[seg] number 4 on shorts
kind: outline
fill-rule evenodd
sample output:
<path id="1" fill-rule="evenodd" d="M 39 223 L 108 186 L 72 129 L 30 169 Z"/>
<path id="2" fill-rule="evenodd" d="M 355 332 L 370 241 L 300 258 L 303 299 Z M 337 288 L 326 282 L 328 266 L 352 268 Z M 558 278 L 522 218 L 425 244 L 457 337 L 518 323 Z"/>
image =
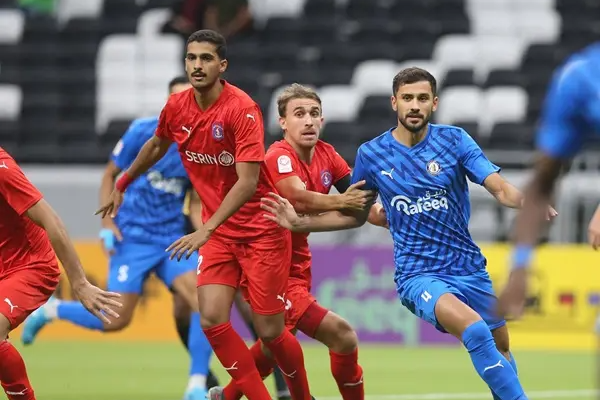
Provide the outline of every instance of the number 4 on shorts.
<path id="1" fill-rule="evenodd" d="M 430 293 L 426 291 L 425 291 L 421 294 L 421 298 L 426 302 L 428 302 L 432 297 Z"/>

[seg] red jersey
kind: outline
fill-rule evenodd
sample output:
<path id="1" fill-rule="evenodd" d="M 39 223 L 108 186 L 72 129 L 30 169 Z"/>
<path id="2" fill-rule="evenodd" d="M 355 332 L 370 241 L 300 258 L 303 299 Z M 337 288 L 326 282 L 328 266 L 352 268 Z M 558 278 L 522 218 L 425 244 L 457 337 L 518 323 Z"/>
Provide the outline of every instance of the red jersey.
<path id="1" fill-rule="evenodd" d="M 298 176 L 304 183 L 307 190 L 324 194 L 328 194 L 332 186 L 351 172 L 350 168 L 347 163 L 335 150 L 333 146 L 320 140 L 316 144 L 310 165 L 301 160 L 291 145 L 285 139 L 272 144 L 266 154 L 266 164 L 272 178 L 275 183 L 292 176 Z M 310 265 L 311 255 L 308 242 L 308 233 L 292 233 L 292 263 L 290 276 L 304 280 L 310 284 L 311 278 Z"/>
<path id="2" fill-rule="evenodd" d="M 282 229 L 274 223 L 266 220 L 260 207 L 260 199 L 270 192 L 275 192 L 275 187 L 264 166 L 265 147 L 263 118 L 259 106 L 242 90 L 222 80 L 225 87 L 216 102 L 205 111 L 201 110 L 195 100 L 193 89 L 171 95 L 161 114 L 156 132 L 157 136 L 177 143 L 186 171 L 203 204 L 202 219 L 204 223 L 214 214 L 227 194 L 238 179 L 235 167 L 236 162 L 261 162 L 261 170 L 257 189 L 253 197 L 217 229 L 215 233 L 223 237 L 238 241 L 248 241 L 260 236 L 280 234 Z"/>
<path id="3" fill-rule="evenodd" d="M 25 212 L 43 198 L 42 194 L 31 184 L 15 161 L 4 149 L 0 148 L 0 277 L 12 271 L 34 266 L 47 266 L 56 265 L 56 257 L 45 230 L 37 225 L 26 216 Z"/>

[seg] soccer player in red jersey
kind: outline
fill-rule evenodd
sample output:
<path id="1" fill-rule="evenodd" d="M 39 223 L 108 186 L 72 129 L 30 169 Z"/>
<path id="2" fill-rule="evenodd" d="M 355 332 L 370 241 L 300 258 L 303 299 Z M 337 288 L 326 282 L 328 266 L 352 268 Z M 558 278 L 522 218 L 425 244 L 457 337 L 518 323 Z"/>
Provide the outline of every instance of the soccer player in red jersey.
<path id="1" fill-rule="evenodd" d="M 350 167 L 331 145 L 319 140 L 323 120 L 320 96 L 313 90 L 297 83 L 287 87 L 278 98 L 278 110 L 281 128 L 284 132 L 284 139 L 271 145 L 266 155 L 266 164 L 280 194 L 289 200 L 299 213 L 313 213 L 349 209 L 363 209 L 374 200 L 372 192 L 360 189 L 361 183 L 350 185 Z M 352 327 L 343 318 L 319 305 L 311 293 L 311 256 L 307 233 L 292 233 L 292 263 L 286 296 L 286 325 L 291 331 L 299 330 L 329 347 L 331 371 L 344 400 L 364 400 L 363 372 L 358 362 L 358 339 Z M 242 395 L 234 381 L 224 388 L 215 387 L 209 391 L 208 400 L 239 400 Z M 263 377 L 269 376 L 275 362 L 261 349 L 261 343 L 256 343 L 252 349 L 257 367 Z M 375 203 L 370 210 L 369 221 L 376 225 L 387 227 L 385 214 L 381 205 Z M 342 195 L 327 195 L 333 185 Z"/>
<path id="2" fill-rule="evenodd" d="M 227 68 L 225 39 L 215 31 L 203 30 L 194 33 L 188 38 L 185 67 L 193 88 L 171 96 L 161 113 L 156 134 L 142 148 L 136 159 L 119 180 L 109 202 L 97 212 L 104 216 L 118 212 L 126 186 L 161 158 L 173 142 L 177 143 L 185 168 L 203 204 L 203 226 L 195 232 L 183 237 L 168 248 L 172 257 L 189 257 L 199 248 L 198 269 L 198 296 L 202 327 L 219 360 L 249 400 L 270 400 L 270 396 L 257 370 L 249 349 L 230 324 L 230 310 L 243 272 L 249 282 L 244 290 L 253 312 L 254 325 L 258 335 L 272 353 L 285 376 L 293 400 L 309 400 L 310 396 L 302 349 L 296 338 L 285 327 L 284 314 L 286 290 L 291 261 L 291 233 L 262 218 L 261 197 L 276 189 L 264 165 L 264 127 L 260 108 L 246 93 L 220 78 Z"/>
<path id="3" fill-rule="evenodd" d="M 0 349 L 0 382 L 9 400 L 35 400 L 34 392 L 28 378 L 24 362 L 21 356 L 8 340 L 9 332 L 21 324 L 27 316 L 42 305 L 52 296 L 59 282 L 60 270 L 56 259 L 57 255 L 63 265 L 75 294 L 88 310 L 104 321 L 109 322 L 105 314 L 118 318 L 118 314 L 112 309 L 122 305 L 115 299 L 120 296 L 115 293 L 106 292 L 92 285 L 87 281 L 79 259 L 61 220 L 39 192 L 25 176 L 15 161 L 5 150 L 0 147 Z"/>

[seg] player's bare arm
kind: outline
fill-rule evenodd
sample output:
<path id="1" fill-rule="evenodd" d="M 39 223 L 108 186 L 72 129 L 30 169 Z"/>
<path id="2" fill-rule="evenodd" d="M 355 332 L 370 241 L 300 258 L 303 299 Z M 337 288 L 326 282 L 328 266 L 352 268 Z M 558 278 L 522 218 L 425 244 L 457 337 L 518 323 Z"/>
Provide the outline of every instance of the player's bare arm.
<path id="1" fill-rule="evenodd" d="M 27 210 L 26 215 L 35 223 L 46 231 L 51 244 L 66 272 L 73 290 L 78 298 L 86 308 L 104 322 L 111 323 L 106 315 L 118 318 L 118 313 L 114 311 L 114 308 L 123 306 L 116 299 L 120 297 L 118 293 L 106 292 L 90 284 L 87 279 L 78 256 L 61 219 L 47 202 L 43 198 Z"/>
<path id="2" fill-rule="evenodd" d="M 274 193 L 269 193 L 269 198 L 261 198 L 261 208 L 266 211 L 265 218 L 275 222 L 281 226 L 295 232 L 321 232 L 351 229 L 364 225 L 367 221 L 372 204 L 368 204 L 363 210 L 357 211 L 351 211 L 347 210 L 339 211 L 332 211 L 314 216 L 299 216 L 294 209 L 290 202 L 284 198 Z"/>
<path id="3" fill-rule="evenodd" d="M 227 194 L 219 207 L 212 217 L 195 232 L 181 238 L 166 249 L 171 252 L 171 259 L 177 257 L 178 261 L 184 256 L 188 258 L 197 250 L 208 241 L 213 232 L 244 205 L 255 194 L 258 183 L 260 171 L 260 163 L 256 162 L 238 162 L 236 165 L 236 171 L 238 179 Z"/>
<path id="4" fill-rule="evenodd" d="M 189 202 L 190 200 L 189 207 L 189 217 L 195 230 L 198 229 L 202 226 L 202 203 L 200 198 L 196 190 L 192 188 L 189 192 L 189 197 L 190 195 Z"/>
<path id="5" fill-rule="evenodd" d="M 600 204 L 594 214 L 589 224 L 588 229 L 588 238 L 589 244 L 594 248 L 592 249 L 597 250 L 600 246 Z"/>
<path id="6" fill-rule="evenodd" d="M 371 191 L 359 190 L 366 183 L 362 181 L 350 186 L 343 194 L 324 194 L 312 191 L 306 190 L 305 185 L 298 176 L 292 176 L 279 181 L 276 185 L 278 192 L 292 203 L 296 211 L 300 213 L 318 213 L 345 209 L 354 210 L 361 210 L 368 204 L 372 203 L 374 195 Z"/>
<path id="7" fill-rule="evenodd" d="M 506 180 L 498 173 L 493 173 L 487 177 L 483 183 L 483 185 L 490 194 L 495 197 L 497 201 L 505 207 L 519 209 L 524 205 L 525 198 L 522 192 Z M 546 219 L 554 218 L 558 214 L 555 209 L 548 205 Z"/>
<path id="8" fill-rule="evenodd" d="M 101 182 L 99 193 L 99 201 L 100 205 L 106 204 L 109 202 L 115 183 L 116 178 L 121 172 L 121 170 L 111 159 L 107 164 L 105 168 Z M 122 235 L 112 218 L 103 218 L 101 222 L 102 226 L 102 230 L 100 236 L 104 243 L 103 246 L 106 252 L 112 254 L 113 250 L 109 244 L 115 240 L 122 241 Z"/>
<path id="9" fill-rule="evenodd" d="M 367 220 L 370 224 L 386 228 L 389 228 L 387 217 L 384 209 L 382 205 L 375 202 L 370 208 Z M 336 189 L 341 193 L 346 193 L 350 189 L 351 185 L 351 175 L 349 174 L 335 183 Z M 373 203 L 377 197 L 377 193 L 374 191 L 370 191 L 370 203 Z M 354 189 L 364 191 L 362 188 L 366 182 L 363 179 L 361 186 Z"/>
<path id="10" fill-rule="evenodd" d="M 123 181 L 126 185 L 147 171 L 151 167 L 157 163 L 167 152 L 172 142 L 164 137 L 152 136 L 142 147 L 140 151 L 130 167 L 125 171 L 124 176 L 126 180 Z M 102 218 L 110 214 L 114 219 L 123 199 L 123 193 L 125 189 L 117 184 L 117 186 L 111 194 L 108 200 L 95 214 L 101 214 Z"/>

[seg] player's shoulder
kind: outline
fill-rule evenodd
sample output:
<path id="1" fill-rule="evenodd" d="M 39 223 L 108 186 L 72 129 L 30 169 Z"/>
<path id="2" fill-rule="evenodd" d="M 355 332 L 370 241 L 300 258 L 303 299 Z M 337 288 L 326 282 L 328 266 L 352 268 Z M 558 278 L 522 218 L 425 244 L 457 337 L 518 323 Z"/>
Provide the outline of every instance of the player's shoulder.
<path id="1" fill-rule="evenodd" d="M 228 97 L 226 103 L 228 108 L 234 110 L 245 110 L 249 108 L 259 108 L 256 102 L 252 98 L 252 97 L 243 90 L 232 84 L 226 81 L 224 83 L 224 89 Z"/>
<path id="2" fill-rule="evenodd" d="M 190 88 L 183 91 L 176 93 L 170 94 L 165 105 L 164 109 L 170 111 L 174 115 L 181 112 L 181 110 L 190 104 L 190 100 L 194 98 L 193 93 L 194 88 Z"/>
<path id="3" fill-rule="evenodd" d="M 277 141 L 270 145 L 266 152 L 265 157 L 268 159 L 281 156 L 282 155 L 286 155 L 292 157 L 296 155 L 295 151 L 284 138 L 281 140 Z"/>
<path id="4" fill-rule="evenodd" d="M 596 76 L 597 65 L 600 64 L 600 43 L 595 43 L 579 51 L 572 54 L 561 63 L 555 72 L 553 79 L 556 84 L 560 84 L 561 86 L 572 85 L 580 90 L 580 84 L 582 79 L 589 75 Z"/>
<path id="5" fill-rule="evenodd" d="M 372 153 L 378 149 L 385 147 L 390 135 L 393 128 L 392 128 L 380 134 L 374 138 L 367 141 L 360 145 L 358 149 L 357 154 Z"/>
<path id="6" fill-rule="evenodd" d="M 453 142 L 456 144 L 462 141 L 464 138 L 469 137 L 469 133 L 463 128 L 458 126 L 453 125 L 441 124 L 430 124 L 430 134 L 435 136 L 439 136 L 443 137 L 447 141 Z"/>
<path id="7" fill-rule="evenodd" d="M 151 117 L 138 118 L 132 121 L 130 128 L 132 130 L 137 130 L 142 131 L 151 130 L 153 133 L 159 121 L 159 118 L 155 116 Z"/>

